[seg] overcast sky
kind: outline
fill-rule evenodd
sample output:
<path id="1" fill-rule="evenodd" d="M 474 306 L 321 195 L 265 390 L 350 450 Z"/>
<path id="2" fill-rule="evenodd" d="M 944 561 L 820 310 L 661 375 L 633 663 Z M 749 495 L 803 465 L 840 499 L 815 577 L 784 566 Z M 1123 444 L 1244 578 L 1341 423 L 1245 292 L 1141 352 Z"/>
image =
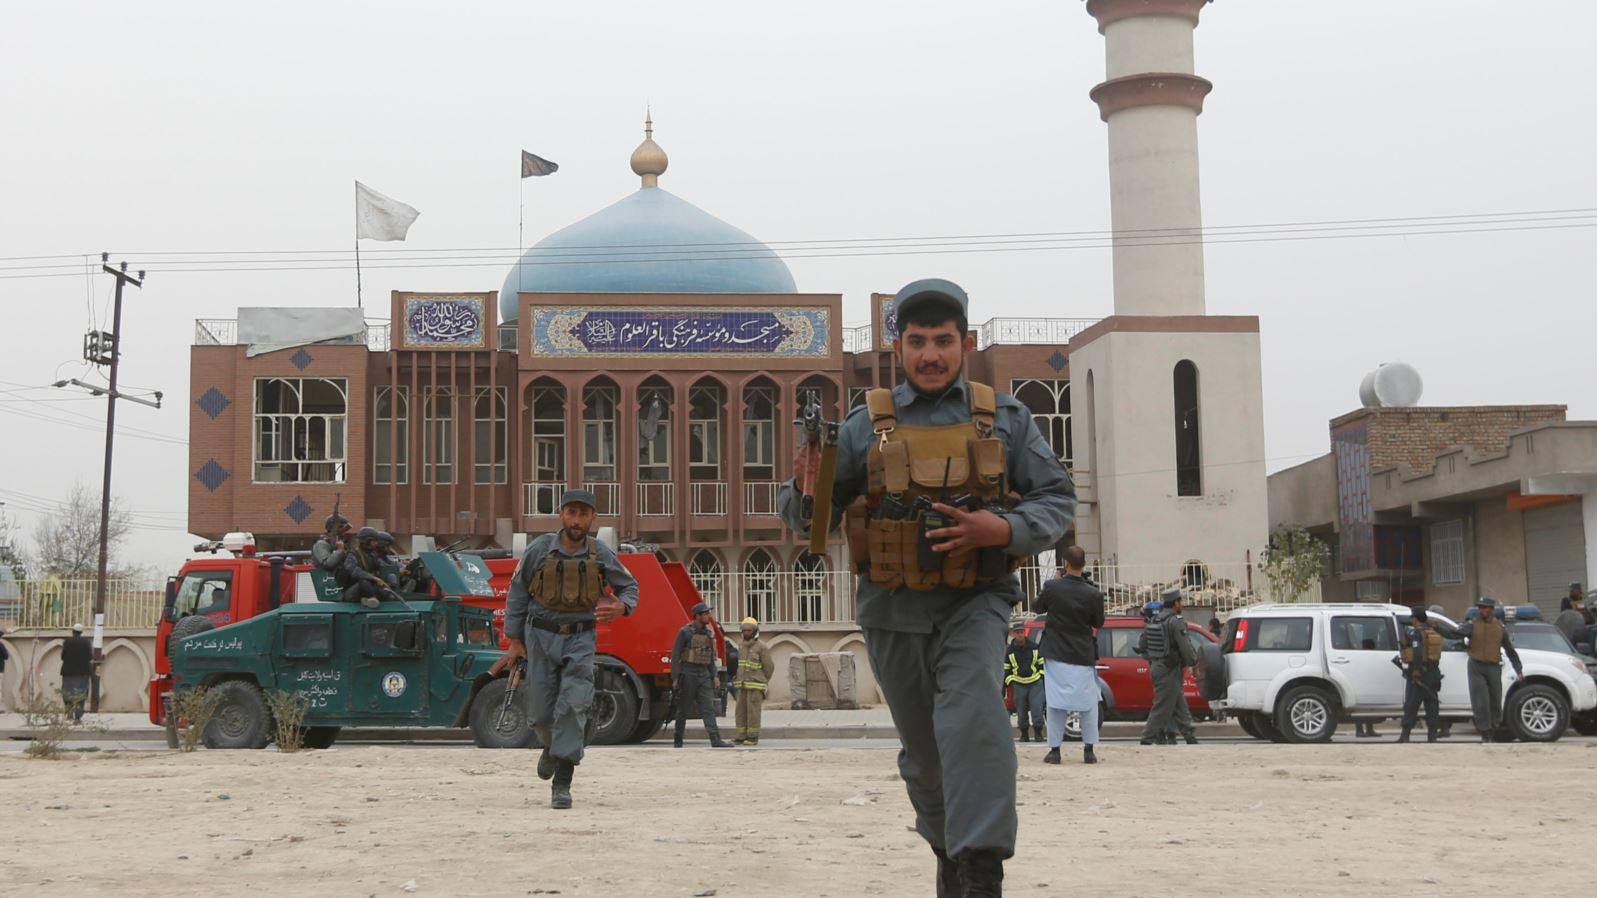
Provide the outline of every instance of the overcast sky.
<path id="1" fill-rule="evenodd" d="M 167 254 L 318 249 L 342 259 L 352 244 L 353 178 L 420 209 L 407 249 L 516 246 L 519 148 L 560 162 L 560 173 L 525 185 L 528 243 L 637 189 L 627 165 L 648 102 L 671 164 L 660 185 L 766 241 L 1108 229 L 1106 131 L 1086 93 L 1103 75 L 1103 41 L 1079 0 L 993 4 L 934 2 L 806 3 L 595 3 L 548 3 L 10 4 L 0 19 L 0 268 L 32 264 L 14 257 L 109 251 L 138 265 Z M 1522 6 L 1482 0 L 1224 0 L 1206 9 L 1197 36 L 1197 72 L 1216 84 L 1199 123 L 1206 226 L 1597 208 L 1592 152 L 1597 130 L 1597 2 L 1541 0 L 1532 18 Z M 1572 418 L 1596 417 L 1597 229 L 1571 228 L 1457 235 L 1242 243 L 1207 247 L 1209 312 L 1262 317 L 1268 466 L 1273 471 L 1327 450 L 1327 419 L 1356 407 L 1358 379 L 1381 361 L 1404 359 L 1423 372 L 1426 404 L 1567 403 Z M 116 462 L 117 488 L 140 521 L 129 554 L 167 567 L 186 555 L 194 540 L 183 532 L 190 469 L 184 441 L 193 318 L 232 318 L 240 305 L 336 306 L 354 303 L 354 272 L 160 273 L 126 299 L 123 383 L 166 391 L 161 411 L 123 404 Z M 1109 252 L 1081 250 L 789 260 L 801 291 L 842 294 L 849 323 L 867 321 L 866 297 L 927 275 L 953 278 L 971 292 L 973 322 L 1003 316 L 1100 317 L 1112 311 Z M 0 488 L 11 512 L 62 496 L 76 478 L 99 489 L 104 403 L 37 391 L 0 393 Z M 0 279 L 0 391 L 81 375 L 81 332 L 108 317 L 109 277 Z M 388 290 L 495 290 L 508 266 L 366 270 L 365 289 L 385 317 Z"/>

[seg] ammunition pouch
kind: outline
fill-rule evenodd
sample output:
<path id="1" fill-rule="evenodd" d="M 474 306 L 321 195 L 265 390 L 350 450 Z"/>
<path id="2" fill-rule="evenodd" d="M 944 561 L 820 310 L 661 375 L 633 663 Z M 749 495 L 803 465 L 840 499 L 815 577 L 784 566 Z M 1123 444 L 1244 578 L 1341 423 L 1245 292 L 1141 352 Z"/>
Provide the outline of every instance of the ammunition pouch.
<path id="1" fill-rule="evenodd" d="M 875 389 L 866 394 L 875 440 L 867 455 L 868 495 L 844 512 L 853 569 L 885 589 L 927 590 L 941 586 L 962 590 L 983 581 L 1001 578 L 1019 567 L 1020 561 L 998 546 L 955 554 L 936 552 L 927 532 L 946 526 L 946 515 L 931 508 L 934 503 L 958 505 L 972 511 L 984 508 L 1001 514 L 1016 504 L 1006 489 L 1006 447 L 993 433 L 997 396 L 989 385 L 967 383 L 972 415 L 969 422 L 935 427 L 898 427 L 891 390 Z"/>
<path id="2" fill-rule="evenodd" d="M 711 632 L 699 633 L 695 632 L 691 636 L 683 654 L 683 660 L 688 663 L 702 665 L 713 665 L 715 661 L 713 638 Z"/>
<path id="3" fill-rule="evenodd" d="M 551 552 L 530 579 L 529 592 L 533 599 L 546 609 L 557 612 L 581 612 L 594 610 L 602 593 L 605 584 L 602 568 L 598 561 L 594 542 L 590 537 L 587 541 L 587 557 L 569 558 Z"/>

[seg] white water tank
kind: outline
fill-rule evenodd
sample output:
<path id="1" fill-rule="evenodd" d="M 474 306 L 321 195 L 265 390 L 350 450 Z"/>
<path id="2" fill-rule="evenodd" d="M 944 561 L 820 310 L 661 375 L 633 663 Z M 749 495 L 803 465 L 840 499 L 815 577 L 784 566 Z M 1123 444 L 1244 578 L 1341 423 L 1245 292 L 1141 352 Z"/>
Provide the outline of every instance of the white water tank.
<path id="1" fill-rule="evenodd" d="M 1402 362 L 1384 363 L 1362 379 L 1359 389 L 1359 395 L 1362 406 L 1366 408 L 1403 408 L 1416 406 L 1422 394 L 1423 382 L 1419 372 L 1412 366 Z"/>

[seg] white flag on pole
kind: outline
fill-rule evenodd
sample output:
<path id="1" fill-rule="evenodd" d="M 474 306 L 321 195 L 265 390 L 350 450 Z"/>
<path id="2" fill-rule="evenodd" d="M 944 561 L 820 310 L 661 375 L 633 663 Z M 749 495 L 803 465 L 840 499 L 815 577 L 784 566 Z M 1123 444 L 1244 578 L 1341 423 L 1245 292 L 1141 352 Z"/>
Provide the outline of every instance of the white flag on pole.
<path id="1" fill-rule="evenodd" d="M 382 241 L 404 241 L 409 227 L 420 214 L 415 208 L 386 196 L 356 181 L 356 201 L 357 239 L 372 239 Z"/>

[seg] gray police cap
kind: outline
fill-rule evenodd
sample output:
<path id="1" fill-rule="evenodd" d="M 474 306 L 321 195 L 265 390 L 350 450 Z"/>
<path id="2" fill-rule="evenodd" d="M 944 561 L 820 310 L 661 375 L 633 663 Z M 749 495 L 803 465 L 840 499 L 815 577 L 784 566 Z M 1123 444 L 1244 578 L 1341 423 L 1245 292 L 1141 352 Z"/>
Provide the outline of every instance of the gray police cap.
<path id="1" fill-rule="evenodd" d="M 561 507 L 575 503 L 582 503 L 587 505 L 591 508 L 597 509 L 597 500 L 595 495 L 591 490 L 583 489 L 572 489 L 564 492 L 561 502 Z"/>
<path id="2" fill-rule="evenodd" d="M 1172 586 L 1161 592 L 1160 597 L 1163 602 L 1167 604 L 1177 601 L 1182 601 L 1184 597 L 1180 586 Z"/>
<path id="3" fill-rule="evenodd" d="M 956 307 L 959 313 L 968 317 L 968 296 L 962 288 L 949 280 L 937 278 L 929 278 L 915 281 L 904 286 L 894 297 L 893 308 L 896 320 L 902 322 L 906 317 L 907 312 L 917 307 L 932 303 L 939 303 Z"/>
<path id="4" fill-rule="evenodd" d="M 1475 603 L 1476 607 L 1495 608 L 1499 605 L 1498 601 L 1494 598 L 1486 596 L 1480 596 Z"/>

